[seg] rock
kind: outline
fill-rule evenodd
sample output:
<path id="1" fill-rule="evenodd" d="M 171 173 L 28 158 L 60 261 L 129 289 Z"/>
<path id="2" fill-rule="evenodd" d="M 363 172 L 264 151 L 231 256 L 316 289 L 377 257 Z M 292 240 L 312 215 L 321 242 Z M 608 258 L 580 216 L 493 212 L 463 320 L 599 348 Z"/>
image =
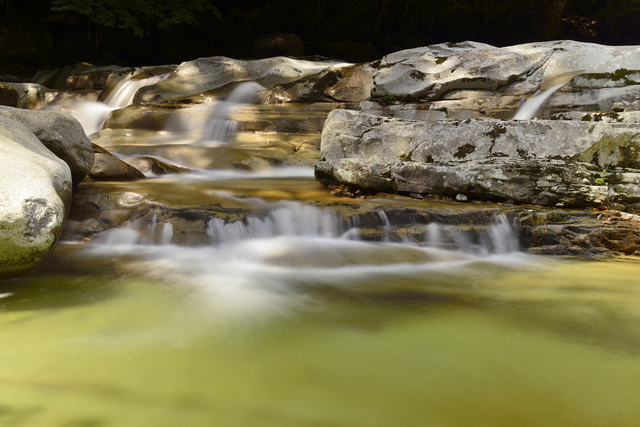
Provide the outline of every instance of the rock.
<path id="1" fill-rule="evenodd" d="M 13 88 L 4 84 L 0 84 L 0 105 L 8 106 L 18 108 L 20 107 L 20 98 L 17 91 Z"/>
<path id="2" fill-rule="evenodd" d="M 0 280 L 32 273 L 44 266 L 57 240 L 71 201 L 71 176 L 68 166 L 45 147 L 26 127 L 14 120 L 0 116 Z"/>
<path id="3" fill-rule="evenodd" d="M 134 103 L 177 101 L 204 92 L 213 90 L 237 81 L 255 81 L 269 89 L 277 85 L 289 83 L 320 72 L 326 69 L 347 66 L 351 64 L 332 62 L 315 62 L 279 57 L 247 61 L 237 60 L 220 56 L 203 58 L 182 63 L 169 78 L 161 82 L 141 88 L 134 98 Z"/>
<path id="4" fill-rule="evenodd" d="M 41 85 L 32 83 L 23 83 L 5 82 L 2 84 L 13 88 L 19 94 L 21 108 L 26 109 L 41 109 L 47 106 L 46 98 L 47 94 L 52 92 L 51 90 Z"/>
<path id="5" fill-rule="evenodd" d="M 297 35 L 289 33 L 280 33 L 268 35 L 255 41 L 253 45 L 253 52 L 255 57 L 259 59 L 280 56 L 286 56 L 297 57 L 304 56 L 304 45 L 301 39 Z"/>
<path id="6" fill-rule="evenodd" d="M 158 82 L 164 80 L 164 76 L 171 74 L 176 68 L 175 64 L 172 66 L 156 66 L 129 68 L 115 67 L 109 67 L 112 71 L 109 75 L 102 91 L 98 99 L 100 102 L 112 103 L 115 96 L 114 92 L 116 88 L 122 88 L 124 84 L 139 88 L 145 85 L 150 85 Z M 120 108 L 127 105 L 116 105 Z M 103 68 L 98 68 L 96 71 Z"/>
<path id="7" fill-rule="evenodd" d="M 53 88 L 54 84 L 56 80 L 60 75 L 62 71 L 61 67 L 49 70 L 39 70 L 31 80 L 31 84 L 32 83 L 44 86 L 48 88 Z"/>
<path id="8" fill-rule="evenodd" d="M 53 41 L 47 29 L 35 18 L 28 14 L 4 13 L 0 15 L 0 46 L 0 59 L 11 59 L 24 60 L 41 63 L 46 63 L 50 61 L 52 56 Z"/>
<path id="9" fill-rule="evenodd" d="M 140 179 L 144 179 L 145 175 L 141 171 L 109 154 L 101 153 L 95 153 L 95 160 L 92 168 L 88 175 L 92 180 L 99 181 L 134 181 Z"/>
<path id="10" fill-rule="evenodd" d="M 160 175 L 191 172 L 189 169 L 169 164 L 152 157 L 145 156 L 141 157 L 136 157 L 127 161 L 130 165 L 144 173 L 152 173 L 158 175 Z"/>
<path id="11" fill-rule="evenodd" d="M 25 126 L 52 152 L 67 163 L 71 171 L 73 184 L 78 184 L 89 172 L 93 165 L 94 157 L 90 142 L 79 122 L 69 114 L 57 111 L 27 110 L 8 107 L 0 107 L 0 115 L 16 120 Z"/>
<path id="12" fill-rule="evenodd" d="M 278 85 L 263 94 L 263 103 L 270 104 L 288 102 L 304 103 L 340 101 L 353 102 L 365 101 L 371 97 L 374 69 L 367 64 L 360 66 L 354 66 L 339 68 L 332 68 L 287 84 Z"/>
<path id="13" fill-rule="evenodd" d="M 640 124 L 616 124 L 575 121 L 516 121 L 480 120 L 419 122 L 385 118 L 346 110 L 337 110 L 330 113 L 323 130 L 321 146 L 321 160 L 316 166 L 316 178 L 327 184 L 335 183 L 351 185 L 365 190 L 407 194 L 432 195 L 454 198 L 460 192 L 472 200 L 512 200 L 518 203 L 531 203 L 552 206 L 560 202 L 567 206 L 583 206 L 605 207 L 611 204 L 622 205 L 631 211 L 640 211 Z"/>

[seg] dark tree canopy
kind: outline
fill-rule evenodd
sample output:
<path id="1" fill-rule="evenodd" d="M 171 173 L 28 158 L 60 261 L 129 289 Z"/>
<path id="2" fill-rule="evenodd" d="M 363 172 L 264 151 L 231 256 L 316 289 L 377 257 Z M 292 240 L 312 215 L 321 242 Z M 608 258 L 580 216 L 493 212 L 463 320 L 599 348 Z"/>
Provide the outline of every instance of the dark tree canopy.
<path id="1" fill-rule="evenodd" d="M 287 32 L 297 34 L 303 41 L 308 55 L 336 56 L 335 43 L 349 43 L 353 46 L 362 46 L 370 58 L 397 50 L 446 41 L 474 40 L 501 46 L 526 42 L 564 38 L 610 44 L 640 44 L 640 27 L 635 24 L 640 17 L 640 0 L 315 0 L 31 0 L 6 0 L 2 13 L 26 13 L 35 17 L 49 29 L 54 41 L 54 56 L 61 63 L 108 56 L 129 63 L 178 61 L 200 56 L 223 55 L 250 59 L 254 40 L 269 34 Z"/>

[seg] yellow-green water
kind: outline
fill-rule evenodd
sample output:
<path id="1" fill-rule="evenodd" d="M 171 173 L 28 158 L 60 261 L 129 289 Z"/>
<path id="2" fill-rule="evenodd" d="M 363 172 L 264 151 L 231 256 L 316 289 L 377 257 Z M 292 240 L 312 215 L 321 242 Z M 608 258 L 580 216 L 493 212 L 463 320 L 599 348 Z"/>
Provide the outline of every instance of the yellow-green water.
<path id="1" fill-rule="evenodd" d="M 412 426 L 532 426 L 640 426 L 640 263 L 632 260 L 606 261 L 576 261 L 541 259 L 521 255 L 460 261 L 455 253 L 426 265 L 358 266 L 331 268 L 291 268 L 246 261 L 246 269 L 215 263 L 223 255 L 194 248 L 123 250 L 104 255 L 82 247 L 60 246 L 49 268 L 37 276 L 2 284 L 0 304 L 0 426 Z M 193 260 L 193 268 L 183 264 L 182 257 Z M 388 249 L 382 244 L 374 244 L 382 252 Z"/>

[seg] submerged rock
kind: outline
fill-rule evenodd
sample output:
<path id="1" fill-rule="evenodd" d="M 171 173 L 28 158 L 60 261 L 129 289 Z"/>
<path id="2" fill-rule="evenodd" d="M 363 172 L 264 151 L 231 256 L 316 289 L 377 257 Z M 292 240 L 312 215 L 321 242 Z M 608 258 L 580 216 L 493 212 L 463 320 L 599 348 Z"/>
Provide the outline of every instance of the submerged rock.
<path id="1" fill-rule="evenodd" d="M 71 174 L 68 165 L 50 151 L 22 124 L 6 117 L 0 117 L 0 280 L 35 272 L 45 264 L 57 240 L 71 202 Z"/>
<path id="2" fill-rule="evenodd" d="M 330 113 L 323 131 L 321 146 L 321 160 L 316 166 L 316 177 L 325 184 L 346 184 L 372 192 L 383 191 L 419 195 L 434 195 L 454 198 L 460 193 L 477 200 L 508 200 L 518 203 L 532 203 L 550 206 L 558 204 L 565 206 L 624 207 L 633 211 L 640 211 L 640 142 L 640 126 L 633 124 L 617 124 L 570 121 L 512 121 L 480 120 L 421 122 L 386 118 L 345 110 Z"/>

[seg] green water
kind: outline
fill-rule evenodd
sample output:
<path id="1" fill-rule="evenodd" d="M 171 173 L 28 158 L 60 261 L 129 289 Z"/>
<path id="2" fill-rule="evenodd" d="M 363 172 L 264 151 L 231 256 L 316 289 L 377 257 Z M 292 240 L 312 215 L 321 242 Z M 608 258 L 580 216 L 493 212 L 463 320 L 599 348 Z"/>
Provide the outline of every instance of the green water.
<path id="1" fill-rule="evenodd" d="M 327 278 L 295 273 L 286 286 L 268 294 L 250 290 L 235 297 L 244 301 L 253 298 L 261 302 L 237 307 L 233 299 L 209 291 L 200 274 L 152 275 L 165 258 L 87 257 L 81 248 L 61 246 L 48 269 L 35 277 L 1 284 L 0 310 L 0 426 L 384 426 L 640 426 L 640 264 L 636 261 L 574 261 L 528 260 L 524 266 L 511 262 L 475 262 L 461 267 L 401 272 L 389 268 L 366 273 L 359 282 L 346 269 L 338 286 L 326 285 L 340 269 L 326 269 Z M 284 274 L 280 267 L 267 274 Z"/>

